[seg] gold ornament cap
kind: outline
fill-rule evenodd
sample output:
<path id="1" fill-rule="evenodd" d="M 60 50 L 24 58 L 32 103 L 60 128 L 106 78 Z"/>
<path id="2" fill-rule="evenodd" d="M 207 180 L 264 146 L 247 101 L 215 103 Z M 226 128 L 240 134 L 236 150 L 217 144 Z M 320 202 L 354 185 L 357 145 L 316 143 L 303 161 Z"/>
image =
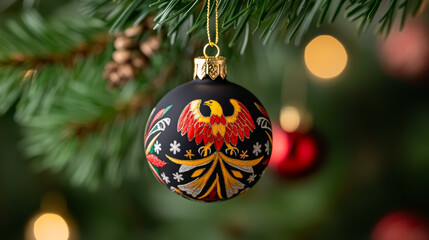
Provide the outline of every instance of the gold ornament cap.
<path id="1" fill-rule="evenodd" d="M 216 44 L 212 44 L 218 49 L 216 56 L 209 56 L 205 53 L 207 48 L 211 44 L 207 44 L 204 48 L 204 56 L 194 58 L 194 80 L 197 76 L 201 80 L 206 77 L 209 77 L 212 81 L 219 77 L 220 77 L 224 80 L 226 79 L 227 71 L 226 58 L 218 55 L 220 55 L 220 49 Z"/>
<path id="2" fill-rule="evenodd" d="M 226 58 L 222 57 L 198 57 L 194 59 L 194 80 L 197 76 L 201 81 L 204 77 L 208 77 L 212 80 L 216 80 L 215 79 L 220 76 L 222 79 L 226 79 L 227 71 Z"/>

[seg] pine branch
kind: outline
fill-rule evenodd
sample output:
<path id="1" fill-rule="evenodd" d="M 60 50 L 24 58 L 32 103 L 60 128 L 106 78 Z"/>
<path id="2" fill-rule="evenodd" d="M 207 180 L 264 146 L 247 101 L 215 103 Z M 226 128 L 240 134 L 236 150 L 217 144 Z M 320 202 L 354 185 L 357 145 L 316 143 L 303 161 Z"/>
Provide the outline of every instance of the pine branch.
<path id="1" fill-rule="evenodd" d="M 148 7 L 154 1 L 138 0 L 119 0 L 115 1 L 105 0 L 82 0 L 82 12 L 90 15 L 94 15 L 99 18 L 103 19 L 109 24 L 111 33 L 115 33 L 125 29 L 132 26 L 135 26 L 141 23 L 143 19 L 152 14 L 156 9 Z"/>
<path id="2" fill-rule="evenodd" d="M 60 16 L 53 16 L 49 19 L 42 18 L 34 9 L 26 12 L 17 20 L 10 20 L 6 22 L 4 27 L 0 28 L 0 66 L 11 65 L 20 65 L 24 64 L 31 67 L 37 67 L 49 63 L 58 63 L 71 64 L 76 56 L 84 56 L 96 52 L 101 52 L 108 41 L 107 35 L 103 33 L 105 26 L 102 21 L 92 18 L 83 17 L 78 15 Z"/>
<path id="3" fill-rule="evenodd" d="M 422 0 L 390 0 L 388 6 L 382 0 L 307 0 L 303 1 L 289 0 L 274 1 L 270 0 L 256 0 L 243 2 L 239 0 L 219 0 L 220 23 L 223 33 L 234 32 L 229 40 L 229 46 L 233 46 L 242 38 L 241 44 L 245 47 L 250 32 L 254 34 L 259 33 L 265 45 L 272 36 L 282 33 L 286 36 L 286 43 L 294 40 L 297 45 L 314 21 L 320 27 L 329 18 L 332 23 L 341 11 L 346 11 L 345 17 L 352 22 L 358 22 L 358 33 L 364 32 L 374 22 L 378 23 L 378 34 L 388 34 L 395 19 L 401 18 L 402 24 L 408 16 L 414 14 L 421 4 Z M 104 13 L 104 19 L 110 23 L 113 32 L 137 23 L 137 20 L 153 12 L 157 13 L 155 20 L 155 29 L 165 26 L 168 30 L 169 37 L 176 37 L 183 33 L 179 31 L 187 21 L 192 21 L 191 25 L 187 27 L 187 34 L 204 33 L 206 24 L 206 1 L 194 0 L 159 0 L 155 1 L 131 0 L 120 0 L 112 2 L 108 0 L 99 0 L 95 1 L 85 0 L 85 5 L 88 13 Z M 253 26 L 253 31 L 246 31 L 246 26 Z M 107 15 L 106 9 L 111 9 Z M 397 12 L 402 12 L 401 17 Z"/>
<path id="4" fill-rule="evenodd" d="M 137 92 L 138 83 L 130 84 L 121 91 L 112 91 L 106 89 L 105 83 L 100 74 L 110 54 L 106 53 L 102 56 L 88 59 L 77 64 L 73 70 L 59 65 L 56 70 L 46 68 L 34 78 L 34 83 L 40 83 L 40 89 L 32 85 L 25 100 L 21 101 L 17 108 L 17 115 L 26 130 L 25 144 L 28 155 L 37 159 L 34 163 L 40 169 L 47 169 L 65 172 L 74 184 L 85 184 L 89 186 L 95 186 L 104 176 L 103 169 L 118 169 L 120 151 L 122 142 L 130 138 L 131 129 L 137 129 L 136 124 L 131 124 L 127 121 L 114 123 L 113 117 L 117 111 L 115 105 L 128 100 Z M 89 126 L 97 124 L 97 129 L 90 129 Z M 24 115 L 19 113 L 26 113 L 27 118 L 22 119 Z M 130 128 L 125 133 L 122 128 Z M 43 86 L 49 86 L 49 82 L 51 87 L 43 89 Z M 112 173 L 110 177 L 120 176 Z M 50 82 L 55 78 L 60 81 Z"/>
<path id="5" fill-rule="evenodd" d="M 24 148 L 29 157 L 34 158 L 33 165 L 40 170 L 47 169 L 66 174 L 74 184 L 95 187 L 102 182 L 107 181 L 113 184 L 118 184 L 127 176 L 136 176 L 141 173 L 144 156 L 143 150 L 144 128 L 152 103 L 159 97 L 162 91 L 169 89 L 168 82 L 172 80 L 179 81 L 170 75 L 177 69 L 164 67 L 170 65 L 177 65 L 177 57 L 183 58 L 182 48 L 170 49 L 166 45 L 164 55 L 158 53 L 152 56 L 150 69 L 120 89 L 108 89 L 106 81 L 103 77 L 103 71 L 106 63 L 111 59 L 113 50 L 110 42 L 108 47 L 96 43 L 102 50 L 79 52 L 75 50 L 81 42 L 94 42 L 92 37 L 98 35 L 103 25 L 100 21 L 95 21 L 95 28 L 87 18 L 73 18 L 58 22 L 58 18 L 40 19 L 40 23 L 23 20 L 8 25 L 17 27 L 14 31 L 4 31 L 4 35 L 0 36 L 0 43 L 15 41 L 28 41 L 29 47 L 19 44 L 10 51 L 3 43 L 0 50 L 4 60 L 0 66 L 0 111 L 5 112 L 16 103 L 15 118 L 25 129 Z M 16 52 L 25 53 L 26 59 L 18 62 L 11 57 Z M 49 36 L 43 49 L 37 49 L 37 45 L 41 43 L 43 36 Z M 33 42 L 29 38 L 42 37 Z M 68 42 L 62 46 L 58 46 L 63 40 Z M 29 12 L 33 16 L 40 16 L 34 12 Z M 70 28 L 74 28 L 75 32 L 69 32 Z M 45 56 L 56 56 L 51 59 Z M 71 40 L 64 40 L 71 36 Z M 55 44 L 49 45 L 51 40 Z M 40 24 L 46 26 L 41 28 Z"/>
<path id="6" fill-rule="evenodd" d="M 22 112 L 32 111 L 31 117 L 22 122 L 26 130 L 25 146 L 29 156 L 37 159 L 34 163 L 37 168 L 63 172 L 70 177 L 72 184 L 95 187 L 104 181 L 117 185 L 126 177 L 134 177 L 141 173 L 144 156 L 143 148 L 144 128 L 152 104 L 157 96 L 155 89 L 164 88 L 166 83 L 170 80 L 174 69 L 167 70 L 161 69 L 157 70 L 159 77 L 151 81 L 144 75 L 132 82 L 127 83 L 122 89 L 107 89 L 105 80 L 100 76 L 105 64 L 110 57 L 111 51 L 101 56 L 87 59 L 78 64 L 74 70 L 63 67 L 51 78 L 62 78 L 61 82 L 68 87 L 51 86 L 54 90 L 45 94 L 41 99 L 39 94 L 30 94 L 26 104 L 18 105 L 18 109 L 22 108 Z M 35 112 L 28 108 L 32 101 L 36 101 L 38 106 Z M 35 82 L 47 77 L 41 74 L 37 76 Z M 39 90 L 33 90 L 40 94 L 44 92 Z"/>
<path id="7" fill-rule="evenodd" d="M 50 66 L 54 64 L 63 64 L 71 67 L 77 59 L 92 54 L 99 53 L 105 49 L 107 42 L 106 34 L 102 34 L 104 27 L 104 23 L 99 20 L 91 19 L 79 15 L 59 16 L 53 17 L 49 19 L 42 18 L 36 11 L 27 11 L 16 20 L 10 20 L 5 23 L 5 27 L 0 29 L 0 101 L 0 114 L 5 112 L 20 98 L 19 106 L 25 106 L 25 109 L 32 109 L 37 107 L 38 103 L 33 95 L 38 93 L 39 99 L 44 97 L 47 92 L 52 92 L 56 83 L 63 84 L 57 79 L 53 79 L 54 73 L 58 70 L 58 66 Z M 26 110 L 22 107 L 17 113 L 18 119 L 22 121 L 27 120 L 26 114 L 32 111 Z M 41 80 L 35 82 L 33 77 L 37 73 L 42 74 Z M 27 100 L 31 95 L 32 101 Z"/>
<path id="8" fill-rule="evenodd" d="M 0 114 L 4 114 L 16 101 L 19 97 L 21 92 L 20 87 L 22 80 L 26 74 L 26 70 L 22 68 L 17 68 L 7 67 L 5 68 L 0 68 Z"/>
<path id="9" fill-rule="evenodd" d="M 141 130 L 135 133 L 137 129 L 142 129 L 147 114 L 138 114 L 121 121 L 113 119 L 116 112 L 115 105 L 123 101 L 130 101 L 137 89 L 137 84 L 127 84 L 123 92 L 117 91 L 98 91 L 105 88 L 102 78 L 96 78 L 101 84 L 91 84 L 75 81 L 59 100 L 48 112 L 36 114 L 28 125 L 25 143 L 29 156 L 37 157 L 38 161 L 34 162 L 39 168 L 48 169 L 59 172 L 64 172 L 74 184 L 94 187 L 104 180 L 117 184 L 123 176 L 128 176 L 129 172 L 120 172 L 130 165 L 127 161 L 131 161 L 139 165 L 132 165 L 130 169 L 139 170 L 143 153 L 137 151 L 130 147 L 142 143 L 143 136 Z M 80 92 L 89 87 L 93 90 Z M 88 127 L 97 127 L 97 129 L 89 129 Z"/>

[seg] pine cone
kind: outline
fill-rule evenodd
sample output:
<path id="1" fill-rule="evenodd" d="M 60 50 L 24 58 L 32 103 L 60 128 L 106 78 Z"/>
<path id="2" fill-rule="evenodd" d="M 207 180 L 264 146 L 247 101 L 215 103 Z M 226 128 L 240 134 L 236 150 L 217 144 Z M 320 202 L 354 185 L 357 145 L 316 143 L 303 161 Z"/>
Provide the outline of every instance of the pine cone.
<path id="1" fill-rule="evenodd" d="M 150 31 L 153 27 L 153 22 L 154 16 L 149 16 L 140 25 L 126 29 L 124 32 L 117 33 L 114 42 L 115 51 L 112 55 L 113 61 L 106 64 L 103 76 L 108 79 L 109 87 L 113 88 L 120 87 L 124 83 L 135 79 L 143 70 L 149 66 L 149 58 L 153 56 L 153 54 L 159 50 L 161 44 L 159 38 L 155 36 L 150 37 L 139 46 L 138 39 L 141 39 L 144 34 Z"/>
<path id="2" fill-rule="evenodd" d="M 142 43 L 141 42 L 140 48 L 141 52 L 147 57 L 149 58 L 153 56 L 153 54 L 159 50 L 160 46 L 160 41 L 158 37 L 157 36 L 153 36 L 151 37 Z"/>
<path id="3" fill-rule="evenodd" d="M 132 38 L 129 38 L 124 36 L 120 36 L 115 39 L 114 44 L 115 49 L 120 50 L 132 49 L 135 48 L 136 44 Z"/>
<path id="4" fill-rule="evenodd" d="M 131 59 L 131 51 L 127 50 L 118 50 L 114 52 L 112 57 L 114 61 L 120 64 L 123 64 L 127 62 Z"/>
<path id="5" fill-rule="evenodd" d="M 134 37 L 142 34 L 143 30 L 144 29 L 142 25 L 137 25 L 137 26 L 129 28 L 124 31 L 124 35 L 128 37 Z"/>

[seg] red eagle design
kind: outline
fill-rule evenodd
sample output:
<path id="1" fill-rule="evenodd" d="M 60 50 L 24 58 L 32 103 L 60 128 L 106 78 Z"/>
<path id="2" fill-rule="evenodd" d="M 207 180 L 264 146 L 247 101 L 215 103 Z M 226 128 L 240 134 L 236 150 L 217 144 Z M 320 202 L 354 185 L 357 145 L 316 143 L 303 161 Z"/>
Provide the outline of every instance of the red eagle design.
<path id="1" fill-rule="evenodd" d="M 211 147 L 213 143 L 218 151 L 222 148 L 223 144 L 227 145 L 226 153 L 235 154 L 238 150 L 235 146 L 239 138 L 242 142 L 245 137 L 249 138 L 250 134 L 255 128 L 254 122 L 247 108 L 240 102 L 234 99 L 230 99 L 230 102 L 235 110 L 231 116 L 224 116 L 221 105 L 216 100 L 210 100 L 203 103 L 210 108 L 211 112 L 210 116 L 203 116 L 200 111 L 201 100 L 198 99 L 191 102 L 185 107 L 180 116 L 178 123 L 177 131 L 181 133 L 183 137 L 186 133 L 188 136 L 188 140 L 190 141 L 195 138 L 195 142 L 199 144 L 203 141 L 205 146 L 201 147 L 199 151 L 203 151 L 203 156 L 207 156 L 208 152 L 211 153 Z"/>

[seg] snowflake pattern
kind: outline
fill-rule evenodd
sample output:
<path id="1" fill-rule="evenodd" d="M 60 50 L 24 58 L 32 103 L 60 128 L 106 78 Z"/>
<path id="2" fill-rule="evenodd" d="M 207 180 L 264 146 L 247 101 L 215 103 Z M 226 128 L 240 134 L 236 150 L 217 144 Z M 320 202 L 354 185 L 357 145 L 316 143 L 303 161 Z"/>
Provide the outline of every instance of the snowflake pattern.
<path id="1" fill-rule="evenodd" d="M 158 142 L 160 141 L 156 141 L 154 145 L 154 150 L 158 155 L 159 153 L 162 149 L 161 147 L 161 143 Z"/>
<path id="2" fill-rule="evenodd" d="M 258 142 L 256 142 L 254 146 L 253 144 L 253 153 L 256 157 L 257 156 L 262 152 L 261 148 L 263 146 Z"/>
<path id="3" fill-rule="evenodd" d="M 248 157 L 247 152 L 249 151 L 245 150 L 247 151 L 242 150 L 242 153 L 240 155 L 240 159 L 244 159 Z"/>
<path id="4" fill-rule="evenodd" d="M 265 145 L 265 151 L 267 154 L 268 156 L 270 153 L 270 149 L 271 151 L 270 147 L 270 143 L 267 139 L 267 142 L 263 145 Z"/>
<path id="5" fill-rule="evenodd" d="M 174 179 L 178 182 L 180 182 L 184 180 L 183 175 L 178 173 L 178 172 L 174 173 L 173 174 L 173 179 Z"/>
<path id="6" fill-rule="evenodd" d="M 161 174 L 161 176 L 162 180 L 167 184 L 171 183 L 170 182 L 168 175 L 167 177 L 166 175 L 163 171 Z"/>
<path id="7" fill-rule="evenodd" d="M 195 156 L 192 152 L 192 150 L 186 150 L 186 154 L 183 156 L 190 158 L 188 159 L 192 159 L 193 156 Z"/>
<path id="8" fill-rule="evenodd" d="M 254 181 L 255 181 L 255 179 L 257 175 L 256 176 L 253 172 L 252 176 L 251 174 L 247 180 L 249 184 L 250 183 Z"/>
<path id="9" fill-rule="evenodd" d="M 181 145 L 182 144 L 178 143 L 175 139 L 173 143 L 170 143 L 170 152 L 171 152 L 175 155 L 176 153 L 181 151 L 180 147 Z"/>

